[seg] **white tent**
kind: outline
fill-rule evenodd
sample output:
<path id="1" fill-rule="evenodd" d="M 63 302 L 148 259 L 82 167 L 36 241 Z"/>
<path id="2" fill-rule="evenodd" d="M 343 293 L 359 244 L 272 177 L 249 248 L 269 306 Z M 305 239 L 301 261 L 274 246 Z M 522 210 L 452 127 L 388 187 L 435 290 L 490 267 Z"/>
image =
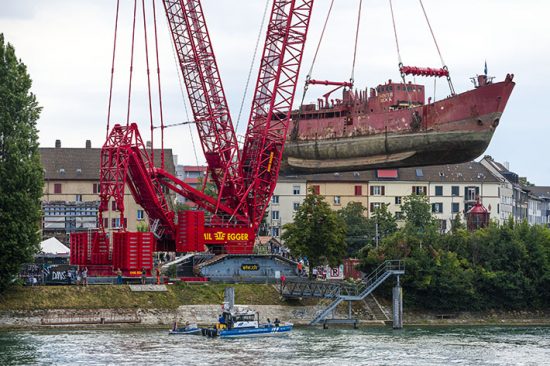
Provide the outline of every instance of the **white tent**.
<path id="1" fill-rule="evenodd" d="M 48 239 L 41 242 L 40 244 L 41 252 L 45 254 L 69 254 L 70 251 L 68 247 L 63 244 L 58 240 L 54 237 Z"/>

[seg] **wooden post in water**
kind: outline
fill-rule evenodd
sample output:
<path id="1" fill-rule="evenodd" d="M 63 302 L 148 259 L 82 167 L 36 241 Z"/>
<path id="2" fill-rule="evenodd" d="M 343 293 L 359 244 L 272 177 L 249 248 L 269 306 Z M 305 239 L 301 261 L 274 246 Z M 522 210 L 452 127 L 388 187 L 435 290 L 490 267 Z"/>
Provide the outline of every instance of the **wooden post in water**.
<path id="1" fill-rule="evenodd" d="M 393 329 L 403 329 L 403 308 L 402 289 L 400 285 L 400 278 L 397 274 L 397 283 L 392 292 L 393 297 L 392 301 L 393 321 Z"/>

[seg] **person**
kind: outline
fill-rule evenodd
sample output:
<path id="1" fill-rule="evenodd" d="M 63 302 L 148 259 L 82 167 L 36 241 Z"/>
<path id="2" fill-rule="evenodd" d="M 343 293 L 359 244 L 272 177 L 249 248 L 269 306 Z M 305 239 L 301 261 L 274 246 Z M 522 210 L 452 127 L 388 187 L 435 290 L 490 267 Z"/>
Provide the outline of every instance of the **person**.
<path id="1" fill-rule="evenodd" d="M 67 284 L 67 285 L 71 285 L 71 272 L 68 270 L 66 270 L 65 273 Z"/>
<path id="2" fill-rule="evenodd" d="M 279 319 L 277 317 L 274 322 L 275 326 L 278 327 L 279 327 L 280 323 Z"/>
<path id="3" fill-rule="evenodd" d="M 146 282 L 146 270 L 143 266 L 141 272 L 141 283 L 143 286 Z"/>
<path id="4" fill-rule="evenodd" d="M 120 285 L 123 283 L 122 274 L 123 276 L 123 274 L 120 268 L 118 268 L 116 272 L 117 276 L 117 284 Z"/>
<path id="5" fill-rule="evenodd" d="M 312 276 L 315 281 L 317 279 L 318 271 L 316 267 L 315 266 L 312 270 Z"/>
<path id="6" fill-rule="evenodd" d="M 87 286 L 88 284 L 88 271 L 87 267 L 84 267 L 83 271 L 82 269 L 82 284 L 83 286 Z"/>
<path id="7" fill-rule="evenodd" d="M 76 284 L 78 287 L 81 283 L 81 272 L 80 268 L 77 268 L 76 273 Z"/>
<path id="8" fill-rule="evenodd" d="M 161 272 L 159 267 L 157 267 L 156 270 L 156 284 L 159 285 L 160 285 L 161 281 L 160 280 Z"/>
<path id="9" fill-rule="evenodd" d="M 297 267 L 297 271 L 299 276 L 301 276 L 303 267 L 303 265 L 301 261 L 299 263 L 298 261 Z"/>
<path id="10" fill-rule="evenodd" d="M 286 277 L 283 273 L 280 278 L 281 280 L 281 288 L 285 286 Z"/>

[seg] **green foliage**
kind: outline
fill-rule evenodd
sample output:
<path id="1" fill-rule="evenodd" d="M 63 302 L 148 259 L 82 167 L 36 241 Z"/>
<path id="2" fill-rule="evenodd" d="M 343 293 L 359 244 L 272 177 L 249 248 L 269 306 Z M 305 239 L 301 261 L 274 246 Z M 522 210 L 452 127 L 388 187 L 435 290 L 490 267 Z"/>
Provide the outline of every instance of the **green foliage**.
<path id="1" fill-rule="evenodd" d="M 303 203 L 299 208 L 295 215 L 294 222 L 283 226 L 283 230 L 282 239 L 294 255 L 299 256 L 306 256 L 310 263 L 310 270 L 315 266 L 327 263 L 331 266 L 336 266 L 341 263 L 346 253 L 346 244 L 345 240 L 346 232 L 346 226 L 342 218 L 332 211 L 328 203 L 325 201 L 323 196 L 317 195 L 312 192 L 306 196 Z"/>
<path id="2" fill-rule="evenodd" d="M 136 228 L 138 232 L 148 232 L 149 230 L 149 225 L 145 222 L 140 222 L 137 224 L 137 228 Z"/>
<path id="3" fill-rule="evenodd" d="M 362 253 L 361 268 L 368 273 L 386 259 L 401 259 L 405 261 L 406 273 L 403 277 L 404 297 L 406 305 L 442 311 L 502 309 L 548 308 L 550 301 L 550 229 L 540 226 L 529 226 L 527 222 L 515 223 L 511 220 L 500 226 L 493 223 L 486 228 L 471 232 L 467 231 L 460 225 L 455 226 L 448 234 L 439 234 L 436 228 L 431 228 L 432 222 L 429 207 L 412 196 L 412 202 L 407 209 L 407 221 L 404 228 L 386 237 L 378 248 Z"/>
<path id="4" fill-rule="evenodd" d="M 351 202 L 337 212 L 338 216 L 345 222 L 347 228 L 345 241 L 347 247 L 348 255 L 352 257 L 356 255 L 360 250 L 372 241 L 372 233 L 369 229 L 369 221 L 365 215 L 366 209 L 361 202 Z"/>
<path id="5" fill-rule="evenodd" d="M 23 263 L 31 261 L 33 256 L 38 250 L 41 209 L 40 202 L 43 186 L 43 171 L 39 160 L 37 130 L 36 125 L 41 109 L 37 103 L 35 95 L 30 92 L 32 82 L 23 63 L 17 59 L 13 46 L 5 43 L 4 36 L 0 33 L 0 293 L 11 283 Z"/>
<path id="6" fill-rule="evenodd" d="M 380 241 L 385 237 L 394 233 L 397 229 L 397 225 L 395 217 L 388 211 L 388 205 L 384 205 L 380 208 L 375 210 L 371 218 L 365 217 L 366 208 L 359 202 L 350 202 L 343 208 L 336 213 L 342 218 L 345 223 L 347 228 L 346 235 L 346 242 L 348 250 L 348 256 L 355 257 L 361 252 L 367 251 L 376 246 L 376 235 Z"/>

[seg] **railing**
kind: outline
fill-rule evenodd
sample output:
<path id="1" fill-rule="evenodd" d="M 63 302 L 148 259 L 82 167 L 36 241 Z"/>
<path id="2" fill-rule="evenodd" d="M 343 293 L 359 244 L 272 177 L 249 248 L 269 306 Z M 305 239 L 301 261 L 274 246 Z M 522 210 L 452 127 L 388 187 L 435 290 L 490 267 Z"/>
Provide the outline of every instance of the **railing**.
<path id="1" fill-rule="evenodd" d="M 316 324 L 323 320 L 331 312 L 343 301 L 354 301 L 363 300 L 370 294 L 383 282 L 392 275 L 401 275 L 405 273 L 405 267 L 403 262 L 399 260 L 388 260 L 381 264 L 358 284 L 350 284 L 342 282 L 324 282 L 314 281 L 292 280 L 281 284 L 280 290 L 282 295 L 289 298 L 312 297 L 334 299 L 332 303 L 315 317 L 310 324 Z"/>

